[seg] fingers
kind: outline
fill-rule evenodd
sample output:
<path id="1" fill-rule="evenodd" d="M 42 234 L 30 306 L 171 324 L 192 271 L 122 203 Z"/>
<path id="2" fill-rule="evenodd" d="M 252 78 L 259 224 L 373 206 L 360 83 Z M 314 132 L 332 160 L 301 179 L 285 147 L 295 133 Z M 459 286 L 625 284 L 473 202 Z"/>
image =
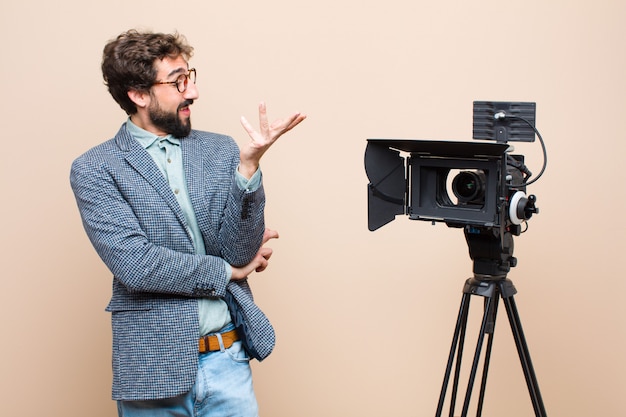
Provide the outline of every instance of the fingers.
<path id="1" fill-rule="evenodd" d="M 263 237 L 263 241 L 262 245 L 263 245 L 269 241 L 270 239 L 279 238 L 279 235 L 277 231 L 266 228 Z"/>
<path id="2" fill-rule="evenodd" d="M 272 257 L 273 251 L 271 248 L 264 247 L 262 248 L 261 248 L 257 254 L 257 257 L 260 262 L 267 261 Z"/>
<path id="3" fill-rule="evenodd" d="M 289 120 L 286 127 L 285 132 L 292 129 L 292 128 L 296 126 L 300 123 L 305 119 L 306 119 L 306 115 L 298 112 L 298 113 L 293 114 Z"/>
<path id="4" fill-rule="evenodd" d="M 305 119 L 306 119 L 306 115 L 298 112 L 291 115 L 288 119 L 275 121 L 271 127 L 271 130 L 275 131 L 276 137 L 277 138 L 284 134 L 292 129 L 300 123 Z"/>
<path id="5" fill-rule="evenodd" d="M 248 275 L 254 271 L 259 272 L 263 271 L 269 266 L 269 261 L 274 251 L 270 248 L 266 248 L 262 247 L 250 263 L 242 267 L 237 267 L 231 266 L 232 270 L 231 279 L 234 280 L 239 280 L 248 277 Z"/>
<path id="6" fill-rule="evenodd" d="M 273 253 L 273 251 L 271 248 L 263 247 L 264 244 L 271 239 L 278 238 L 279 236 L 278 232 L 272 229 L 266 228 L 264 232 L 263 239 L 262 247 L 257 254 L 255 260 L 258 264 L 255 269 L 256 272 L 261 272 L 265 270 L 269 264 L 269 260 Z"/>
<path id="7" fill-rule="evenodd" d="M 253 140 L 258 140 L 262 137 L 267 143 L 271 144 L 283 134 L 292 129 L 304 120 L 306 119 L 306 115 L 299 112 L 296 112 L 286 119 L 280 119 L 275 121 L 271 124 L 268 122 L 267 109 L 265 102 L 261 102 L 259 105 L 259 116 L 260 132 L 257 133 L 252 125 L 247 120 L 243 115 L 240 119 L 241 124 Z"/>
<path id="8" fill-rule="evenodd" d="M 255 269 L 256 272 L 261 272 L 265 270 L 269 264 L 269 260 L 271 257 L 273 253 L 272 249 L 268 248 L 261 248 L 259 251 L 255 260 L 258 264 L 258 265 Z"/>
<path id="9" fill-rule="evenodd" d="M 255 132 L 253 127 L 252 126 L 247 120 L 244 116 L 241 116 L 240 121 L 243 127 L 251 137 L 253 136 Z"/>
<path id="10" fill-rule="evenodd" d="M 267 114 L 266 104 L 262 101 L 259 105 L 259 119 L 261 134 L 265 137 L 267 138 L 269 134 L 270 128 L 268 121 Z"/>

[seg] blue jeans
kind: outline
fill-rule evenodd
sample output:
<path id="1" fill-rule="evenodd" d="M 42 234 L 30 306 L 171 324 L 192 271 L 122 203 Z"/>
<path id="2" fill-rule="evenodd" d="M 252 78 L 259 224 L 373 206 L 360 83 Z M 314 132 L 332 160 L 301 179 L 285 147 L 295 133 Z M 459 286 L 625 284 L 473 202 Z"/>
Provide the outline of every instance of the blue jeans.
<path id="1" fill-rule="evenodd" d="M 252 384 L 252 378 L 248 355 L 243 348 L 241 341 L 237 341 L 228 349 L 224 349 L 220 338 L 221 350 L 199 355 L 199 365 L 197 380 L 190 392 L 177 397 L 158 400 L 136 401 L 118 401 L 118 416 L 123 417 L 258 417 L 258 407 Z"/>

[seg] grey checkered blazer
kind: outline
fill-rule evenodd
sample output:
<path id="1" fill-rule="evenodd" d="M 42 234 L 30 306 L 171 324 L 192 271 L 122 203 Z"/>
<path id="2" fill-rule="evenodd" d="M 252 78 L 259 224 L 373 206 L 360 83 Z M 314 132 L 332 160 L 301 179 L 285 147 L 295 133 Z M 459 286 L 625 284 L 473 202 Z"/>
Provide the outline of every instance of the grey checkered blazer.
<path id="1" fill-rule="evenodd" d="M 250 262 L 262 244 L 265 197 L 263 187 L 253 192 L 240 190 L 233 178 L 239 161 L 239 149 L 231 137 L 192 130 L 189 136 L 181 140 L 184 168 L 190 196 L 204 240 L 208 256 L 196 255 L 183 213 L 172 191 L 151 157 L 138 142 L 131 137 L 124 124 L 115 137 L 93 148 L 75 160 L 71 167 L 70 181 L 87 234 L 97 252 L 113 274 L 112 297 L 107 309 L 112 315 L 113 347 L 113 400 L 139 400 L 171 397 L 187 392 L 195 382 L 198 358 L 198 297 L 222 297 L 230 290 L 244 311 L 250 326 L 260 338 L 262 347 L 269 355 L 274 345 L 274 333 L 267 319 L 254 303 L 246 280 L 237 284 L 228 281 L 223 260 L 234 266 L 241 266 Z"/>

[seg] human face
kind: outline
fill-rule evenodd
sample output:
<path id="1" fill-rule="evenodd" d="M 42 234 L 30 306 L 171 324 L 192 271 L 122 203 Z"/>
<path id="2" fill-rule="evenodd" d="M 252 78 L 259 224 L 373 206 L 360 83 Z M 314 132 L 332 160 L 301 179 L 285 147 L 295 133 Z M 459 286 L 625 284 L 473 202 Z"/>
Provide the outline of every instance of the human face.
<path id="1" fill-rule="evenodd" d="M 147 109 L 147 112 L 150 123 L 161 134 L 171 134 L 175 137 L 180 138 L 187 136 L 190 132 L 191 128 L 190 113 L 190 105 L 199 97 L 197 88 L 193 82 L 189 82 L 185 91 L 181 93 L 174 84 L 167 84 L 162 82 L 174 81 L 181 75 L 188 74 L 188 64 L 181 56 L 175 59 L 166 58 L 156 62 L 157 74 L 157 80 L 162 84 L 155 84 L 150 91 L 150 102 Z"/>

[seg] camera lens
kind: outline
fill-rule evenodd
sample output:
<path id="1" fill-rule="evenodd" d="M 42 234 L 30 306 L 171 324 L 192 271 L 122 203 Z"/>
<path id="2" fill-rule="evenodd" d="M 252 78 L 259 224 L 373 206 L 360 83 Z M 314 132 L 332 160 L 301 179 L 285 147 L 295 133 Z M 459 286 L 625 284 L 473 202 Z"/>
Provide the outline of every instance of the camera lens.
<path id="1" fill-rule="evenodd" d="M 478 170 L 479 171 L 461 171 L 453 180 L 452 185 L 452 189 L 455 195 L 458 199 L 459 203 L 472 204 L 484 204 L 485 176 L 482 171 Z"/>

